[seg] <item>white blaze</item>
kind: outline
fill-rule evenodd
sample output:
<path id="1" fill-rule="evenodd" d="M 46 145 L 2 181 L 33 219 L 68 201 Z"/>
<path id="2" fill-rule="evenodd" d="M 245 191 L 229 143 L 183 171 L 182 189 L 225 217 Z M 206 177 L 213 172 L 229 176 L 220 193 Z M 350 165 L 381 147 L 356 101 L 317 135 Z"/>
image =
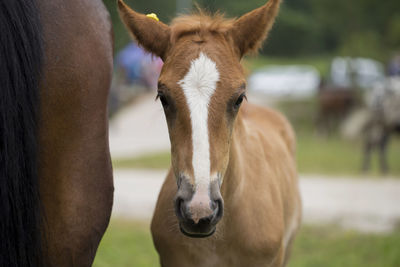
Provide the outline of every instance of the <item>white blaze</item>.
<path id="1" fill-rule="evenodd" d="M 192 128 L 192 147 L 193 149 L 192 162 L 196 187 L 201 187 L 208 186 L 210 182 L 210 150 L 208 130 L 208 109 L 210 100 L 216 89 L 219 78 L 219 73 L 216 66 L 216 63 L 209 58 L 202 51 L 198 58 L 192 61 L 189 71 L 179 83 L 183 90 L 189 108 Z"/>

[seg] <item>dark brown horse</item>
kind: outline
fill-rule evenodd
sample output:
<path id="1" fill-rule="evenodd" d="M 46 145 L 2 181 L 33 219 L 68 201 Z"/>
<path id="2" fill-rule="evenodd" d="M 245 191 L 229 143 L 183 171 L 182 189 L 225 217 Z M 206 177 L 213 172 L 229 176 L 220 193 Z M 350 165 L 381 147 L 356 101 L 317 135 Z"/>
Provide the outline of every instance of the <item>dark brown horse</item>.
<path id="1" fill-rule="evenodd" d="M 357 103 L 357 93 L 354 89 L 350 88 L 339 88 L 333 87 L 321 86 L 319 91 L 317 95 L 318 109 L 318 113 L 316 122 L 318 129 L 319 133 L 328 135 L 334 132 L 340 123 Z"/>
<path id="2" fill-rule="evenodd" d="M 112 70 L 112 47 L 111 26 L 108 14 L 101 0 L 8 0 L 0 2 L 0 156 L 0 266 L 91 266 L 100 240 L 108 224 L 112 206 L 113 192 L 112 174 L 108 143 L 107 100 Z"/>

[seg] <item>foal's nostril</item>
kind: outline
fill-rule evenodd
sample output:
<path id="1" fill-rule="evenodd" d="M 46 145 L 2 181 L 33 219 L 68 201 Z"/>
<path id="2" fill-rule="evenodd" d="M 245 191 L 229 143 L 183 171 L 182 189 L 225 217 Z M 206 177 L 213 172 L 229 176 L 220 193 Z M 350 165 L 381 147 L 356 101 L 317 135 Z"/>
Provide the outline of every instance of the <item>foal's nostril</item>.
<path id="1" fill-rule="evenodd" d="M 219 221 L 222 218 L 223 214 L 224 207 L 223 206 L 223 202 L 222 198 L 220 198 L 215 201 L 216 205 L 216 207 L 214 211 L 215 216 L 215 220 Z"/>
<path id="2" fill-rule="evenodd" d="M 182 199 L 180 202 L 180 212 L 183 218 L 187 217 L 186 216 L 185 207 L 184 206 L 184 202 Z"/>
<path id="3" fill-rule="evenodd" d="M 184 201 L 183 198 L 179 197 L 177 197 L 175 201 L 175 212 L 177 216 L 181 219 L 184 219 L 185 217 Z"/>

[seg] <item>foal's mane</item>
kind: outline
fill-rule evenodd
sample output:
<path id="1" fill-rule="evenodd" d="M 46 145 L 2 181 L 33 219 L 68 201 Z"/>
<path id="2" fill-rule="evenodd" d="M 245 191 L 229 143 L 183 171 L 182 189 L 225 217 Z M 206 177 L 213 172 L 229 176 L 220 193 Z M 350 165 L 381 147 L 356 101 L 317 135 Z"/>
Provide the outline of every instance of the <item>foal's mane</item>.
<path id="1" fill-rule="evenodd" d="M 232 27 L 235 19 L 226 19 L 223 13 L 219 12 L 212 14 L 198 7 L 192 14 L 186 15 L 181 15 L 172 20 L 170 25 L 171 29 L 171 42 L 174 43 L 179 39 L 184 36 L 189 35 L 196 35 L 200 38 L 199 41 L 204 41 L 203 37 L 207 34 L 226 34 Z"/>

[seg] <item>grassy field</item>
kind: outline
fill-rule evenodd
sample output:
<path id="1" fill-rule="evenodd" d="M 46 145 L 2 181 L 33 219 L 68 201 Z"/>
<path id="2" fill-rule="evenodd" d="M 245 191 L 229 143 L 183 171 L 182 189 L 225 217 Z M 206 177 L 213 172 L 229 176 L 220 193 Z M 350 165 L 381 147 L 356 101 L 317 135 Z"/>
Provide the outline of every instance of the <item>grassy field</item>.
<path id="1" fill-rule="evenodd" d="M 321 173 L 331 175 L 350 175 L 364 177 L 365 174 L 361 172 L 362 154 L 361 143 L 345 141 L 335 137 L 327 139 L 303 134 L 299 134 L 298 139 L 297 155 L 298 167 L 300 173 Z M 388 151 L 388 162 L 390 169 L 389 175 L 399 177 L 400 179 L 400 139 L 393 140 Z M 378 158 L 376 154 L 374 154 L 371 161 L 371 170 L 366 174 L 374 176 L 378 176 L 380 175 L 378 163 Z"/>
<path id="2" fill-rule="evenodd" d="M 293 253 L 289 267 L 318 267 L 322 266 L 326 267 L 347 266 L 355 267 L 359 266 L 368 267 L 383 267 L 400 266 L 400 229 L 393 233 L 385 235 L 364 234 L 352 231 L 342 230 L 333 226 L 313 227 L 306 226 L 302 228 L 300 233 L 294 244 Z"/>
<path id="3" fill-rule="evenodd" d="M 113 159 L 113 167 L 118 169 L 119 168 L 125 168 L 123 169 L 132 168 L 155 169 L 165 169 L 169 168 L 170 164 L 171 157 L 170 156 L 170 152 L 166 151 L 167 152 L 163 152 L 152 154 L 147 154 L 142 156 L 136 157 L 116 159 Z"/>
<path id="4" fill-rule="evenodd" d="M 350 142 L 342 140 L 337 137 L 324 138 L 305 133 L 298 133 L 297 155 L 298 167 L 300 173 L 321 173 L 331 175 L 352 175 L 362 177 L 365 175 L 360 171 L 362 161 L 361 144 L 357 142 Z M 170 165 L 170 155 L 168 151 L 156 154 L 151 154 L 136 158 L 118 159 L 113 161 L 114 168 L 135 168 L 158 169 L 167 169 Z M 388 151 L 388 161 L 390 169 L 389 175 L 400 177 L 400 139 L 393 139 Z M 372 157 L 372 169 L 368 174 L 374 176 L 379 175 L 378 161 L 377 154 Z"/>
<path id="5" fill-rule="evenodd" d="M 307 226 L 303 226 L 294 244 L 292 255 L 289 267 L 338 267 L 347 266 L 356 267 L 360 266 L 367 267 L 396 267 L 400 266 L 400 229 L 389 235 L 384 235 L 364 234 L 352 231 L 342 230 L 334 226 L 315 227 Z M 103 239 L 100 246 L 93 267 L 100 267 L 114 266 L 123 267 L 144 267 L 159 266 L 157 254 L 152 243 L 148 225 L 144 223 L 131 222 L 125 221 L 113 221 Z"/>
<path id="6" fill-rule="evenodd" d="M 141 222 L 117 221 L 112 221 L 103 238 L 97 253 L 93 267 L 137 267 L 158 266 L 158 257 L 153 245 L 148 224 Z"/>

